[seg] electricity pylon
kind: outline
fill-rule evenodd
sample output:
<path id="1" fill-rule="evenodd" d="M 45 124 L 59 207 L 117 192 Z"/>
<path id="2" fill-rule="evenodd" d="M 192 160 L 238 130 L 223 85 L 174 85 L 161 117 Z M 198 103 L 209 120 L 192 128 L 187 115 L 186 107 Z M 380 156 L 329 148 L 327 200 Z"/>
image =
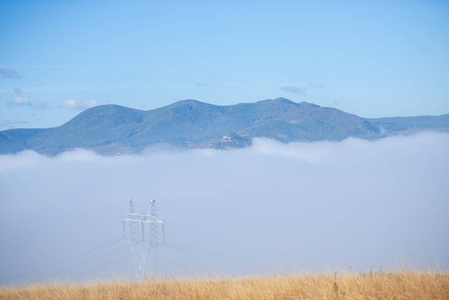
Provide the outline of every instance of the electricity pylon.
<path id="1" fill-rule="evenodd" d="M 154 274 L 158 243 L 158 230 L 159 224 L 162 224 L 163 234 L 165 240 L 164 225 L 163 220 L 158 218 L 155 200 L 152 200 L 150 206 L 149 213 L 136 213 L 132 200 L 129 198 L 129 212 L 122 218 L 123 224 L 124 236 L 126 239 L 126 224 L 128 224 L 129 237 L 134 264 L 138 277 L 142 279 L 146 278 L 149 274 Z M 146 244 L 145 227 L 147 227 L 148 237 L 148 241 Z"/>

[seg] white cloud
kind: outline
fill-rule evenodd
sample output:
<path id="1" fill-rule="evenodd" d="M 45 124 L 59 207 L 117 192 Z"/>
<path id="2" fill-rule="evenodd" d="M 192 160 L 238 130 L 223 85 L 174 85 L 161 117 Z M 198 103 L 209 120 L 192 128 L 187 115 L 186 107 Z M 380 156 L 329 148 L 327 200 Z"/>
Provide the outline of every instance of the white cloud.
<path id="1" fill-rule="evenodd" d="M 71 110 L 83 110 L 94 107 L 102 104 L 96 100 L 92 100 L 84 101 L 76 100 L 70 99 L 72 100 L 65 100 L 61 105 L 61 107 Z"/>
<path id="2" fill-rule="evenodd" d="M 289 93 L 300 94 L 304 96 L 308 94 L 310 92 L 316 90 L 321 90 L 325 88 L 323 85 L 316 84 L 310 83 L 312 84 L 302 85 L 304 86 L 286 85 L 281 87 L 280 89 L 284 91 Z"/>
<path id="3" fill-rule="evenodd" d="M 15 97 L 14 100 L 8 102 L 7 105 L 10 107 L 18 107 L 27 106 L 31 106 L 31 102 L 28 98 L 24 97 Z"/>
<path id="4" fill-rule="evenodd" d="M 31 102 L 29 98 L 23 97 L 15 97 L 14 100 L 8 102 L 7 105 L 9 107 L 30 107 L 34 109 L 38 109 L 41 110 L 49 108 L 49 104 L 45 102 L 41 102 L 35 103 Z"/>
<path id="5" fill-rule="evenodd" d="M 34 103 L 30 106 L 32 106 L 32 108 L 41 110 L 49 108 L 49 104 L 45 102 L 37 102 L 39 103 Z"/>
<path id="6" fill-rule="evenodd" d="M 307 89 L 308 88 L 304 88 L 295 86 L 284 86 L 280 88 L 282 90 L 290 93 L 306 95 Z"/>

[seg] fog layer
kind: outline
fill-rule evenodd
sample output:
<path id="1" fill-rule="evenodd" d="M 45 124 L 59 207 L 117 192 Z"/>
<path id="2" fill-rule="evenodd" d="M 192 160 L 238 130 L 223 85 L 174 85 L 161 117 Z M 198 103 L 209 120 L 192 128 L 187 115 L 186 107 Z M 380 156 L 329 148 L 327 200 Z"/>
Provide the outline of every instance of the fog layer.
<path id="1" fill-rule="evenodd" d="M 108 278 L 114 275 L 129 277 L 134 273 L 130 258 L 120 259 L 130 254 L 125 239 L 99 249 L 95 248 L 123 237 L 121 217 L 127 212 L 127 199 L 132 197 L 139 212 L 147 212 L 151 199 L 156 199 L 160 216 L 165 222 L 166 245 L 159 246 L 156 275 L 241 274 L 269 274 L 287 271 L 316 271 L 349 268 L 360 271 L 393 267 L 401 263 L 418 267 L 437 267 L 449 270 L 449 134 L 424 133 L 407 137 L 392 137 L 374 141 L 350 139 L 340 142 L 293 143 L 285 144 L 257 138 L 250 148 L 233 150 L 149 151 L 141 155 L 105 157 L 81 150 L 64 153 L 52 159 L 29 151 L 0 157 L 0 282 L 15 278 L 12 283 L 59 279 L 82 280 L 88 278 Z M 95 250 L 60 263 L 54 263 L 90 249 Z"/>

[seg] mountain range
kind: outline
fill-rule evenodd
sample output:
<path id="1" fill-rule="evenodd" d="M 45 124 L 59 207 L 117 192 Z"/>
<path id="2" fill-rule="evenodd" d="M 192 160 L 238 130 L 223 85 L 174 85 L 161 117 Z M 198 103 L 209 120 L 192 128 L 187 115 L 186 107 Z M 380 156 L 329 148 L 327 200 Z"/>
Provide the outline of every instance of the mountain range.
<path id="1" fill-rule="evenodd" d="M 322 140 L 339 141 L 349 137 L 368 139 L 374 139 L 396 134 L 408 134 L 423 130 L 433 130 L 449 132 L 449 115 L 366 119 L 334 108 L 320 106 L 306 102 L 296 103 L 284 98 L 225 106 L 213 105 L 194 100 L 183 100 L 161 108 L 146 111 L 115 105 L 102 105 L 85 110 L 66 123 L 58 127 L 43 129 L 11 129 L 0 132 L 0 154 L 11 154 L 26 150 L 33 150 L 42 154 L 53 155 L 76 148 L 83 148 L 107 155 L 121 153 L 137 153 L 148 147 L 160 147 L 165 145 L 183 148 L 214 148 L 219 149 L 249 146 L 254 137 L 265 137 L 283 142 L 302 141 L 318 141 Z"/>

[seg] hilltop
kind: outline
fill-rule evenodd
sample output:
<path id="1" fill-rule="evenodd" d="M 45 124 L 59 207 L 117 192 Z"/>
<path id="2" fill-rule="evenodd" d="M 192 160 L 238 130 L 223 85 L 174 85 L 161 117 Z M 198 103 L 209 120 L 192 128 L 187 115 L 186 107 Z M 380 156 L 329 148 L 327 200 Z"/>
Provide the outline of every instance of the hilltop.
<path id="1" fill-rule="evenodd" d="M 420 130 L 437 130 L 449 132 L 449 114 L 437 117 L 425 116 L 419 117 L 367 119 L 333 108 L 320 106 L 306 102 L 296 103 L 284 98 L 225 106 L 214 105 L 194 100 L 183 100 L 161 108 L 146 111 L 114 105 L 101 105 L 82 112 L 66 123 L 58 127 L 43 129 L 11 129 L 0 132 L 0 153 L 15 153 L 28 149 L 44 154 L 51 155 L 77 148 L 89 149 L 102 154 L 136 153 L 146 148 L 162 144 L 183 148 L 217 148 L 244 147 L 251 144 L 251 139 L 257 137 L 265 137 L 283 142 L 328 140 L 339 141 L 349 137 L 368 139 L 380 138 L 387 135 Z"/>

